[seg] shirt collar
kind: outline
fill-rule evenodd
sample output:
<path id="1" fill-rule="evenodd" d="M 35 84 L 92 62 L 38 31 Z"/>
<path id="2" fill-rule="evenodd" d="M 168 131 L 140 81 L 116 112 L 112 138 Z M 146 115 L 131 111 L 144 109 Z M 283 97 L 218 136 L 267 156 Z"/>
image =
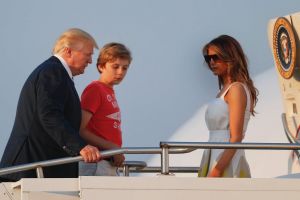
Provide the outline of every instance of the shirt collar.
<path id="1" fill-rule="evenodd" d="M 57 54 L 53 55 L 58 58 L 66 70 L 70 78 L 73 80 L 73 76 L 71 71 L 70 68 L 66 62 L 62 57 Z"/>

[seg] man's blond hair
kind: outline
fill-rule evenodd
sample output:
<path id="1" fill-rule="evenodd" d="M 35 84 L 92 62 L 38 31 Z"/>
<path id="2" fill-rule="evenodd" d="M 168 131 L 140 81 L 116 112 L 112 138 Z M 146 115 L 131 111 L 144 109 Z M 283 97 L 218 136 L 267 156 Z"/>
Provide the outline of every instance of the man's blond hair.
<path id="1" fill-rule="evenodd" d="M 78 28 L 72 28 L 62 33 L 62 34 L 57 40 L 55 43 L 52 53 L 55 54 L 59 54 L 63 49 L 67 47 L 76 50 L 80 50 L 83 46 L 85 42 L 90 42 L 93 44 L 94 48 L 98 49 L 98 46 L 94 38 L 88 33 Z"/>

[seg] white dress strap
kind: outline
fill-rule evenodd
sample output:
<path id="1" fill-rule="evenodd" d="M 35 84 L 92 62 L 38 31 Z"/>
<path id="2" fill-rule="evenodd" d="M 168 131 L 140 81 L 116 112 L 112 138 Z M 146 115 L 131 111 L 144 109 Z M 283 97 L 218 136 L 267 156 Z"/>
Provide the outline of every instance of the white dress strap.
<path id="1" fill-rule="evenodd" d="M 232 86 L 236 84 L 241 84 L 243 87 L 246 93 L 247 101 L 246 109 L 249 110 L 250 108 L 250 93 L 248 88 L 244 83 L 240 82 L 235 82 L 231 83 L 228 87 L 223 93 L 220 97 L 220 98 L 224 100 L 224 98 L 227 93 Z"/>
<path id="2" fill-rule="evenodd" d="M 220 97 L 220 98 L 224 100 L 224 98 L 227 93 L 232 86 L 239 83 L 243 85 L 242 83 L 238 82 L 234 82 L 230 84 Z"/>

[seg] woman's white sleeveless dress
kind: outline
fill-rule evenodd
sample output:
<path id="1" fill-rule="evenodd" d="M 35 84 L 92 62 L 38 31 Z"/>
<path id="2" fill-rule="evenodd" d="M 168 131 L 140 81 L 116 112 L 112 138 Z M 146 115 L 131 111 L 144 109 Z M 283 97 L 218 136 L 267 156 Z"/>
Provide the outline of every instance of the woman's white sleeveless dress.
<path id="1" fill-rule="evenodd" d="M 247 102 L 244 121 L 243 130 L 243 136 L 247 128 L 248 122 L 250 118 L 250 94 L 247 86 L 239 82 L 235 82 L 230 84 L 228 88 L 222 93 L 220 97 L 215 99 L 209 103 L 205 114 L 205 118 L 206 122 L 209 132 L 209 138 L 208 142 L 229 142 L 230 137 L 229 126 L 229 115 L 228 104 L 225 102 L 224 97 L 227 93 L 231 86 L 235 84 L 242 84 L 245 90 L 247 97 Z M 243 149 L 238 149 L 235 154 L 230 164 L 223 173 L 222 177 L 251 177 L 250 169 L 245 157 L 245 153 Z M 206 177 L 209 171 L 215 166 L 217 162 L 220 158 L 224 150 L 225 149 L 205 149 L 202 158 L 198 175 L 200 177 Z"/>

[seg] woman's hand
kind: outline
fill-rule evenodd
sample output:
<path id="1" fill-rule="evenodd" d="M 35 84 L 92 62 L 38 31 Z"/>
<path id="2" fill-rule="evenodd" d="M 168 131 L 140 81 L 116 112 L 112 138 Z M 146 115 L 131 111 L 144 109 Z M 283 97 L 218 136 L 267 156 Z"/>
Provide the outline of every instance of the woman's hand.
<path id="1" fill-rule="evenodd" d="M 212 178 L 218 177 L 222 177 L 222 172 L 216 168 L 214 167 L 209 173 L 207 176 L 207 177 Z"/>

